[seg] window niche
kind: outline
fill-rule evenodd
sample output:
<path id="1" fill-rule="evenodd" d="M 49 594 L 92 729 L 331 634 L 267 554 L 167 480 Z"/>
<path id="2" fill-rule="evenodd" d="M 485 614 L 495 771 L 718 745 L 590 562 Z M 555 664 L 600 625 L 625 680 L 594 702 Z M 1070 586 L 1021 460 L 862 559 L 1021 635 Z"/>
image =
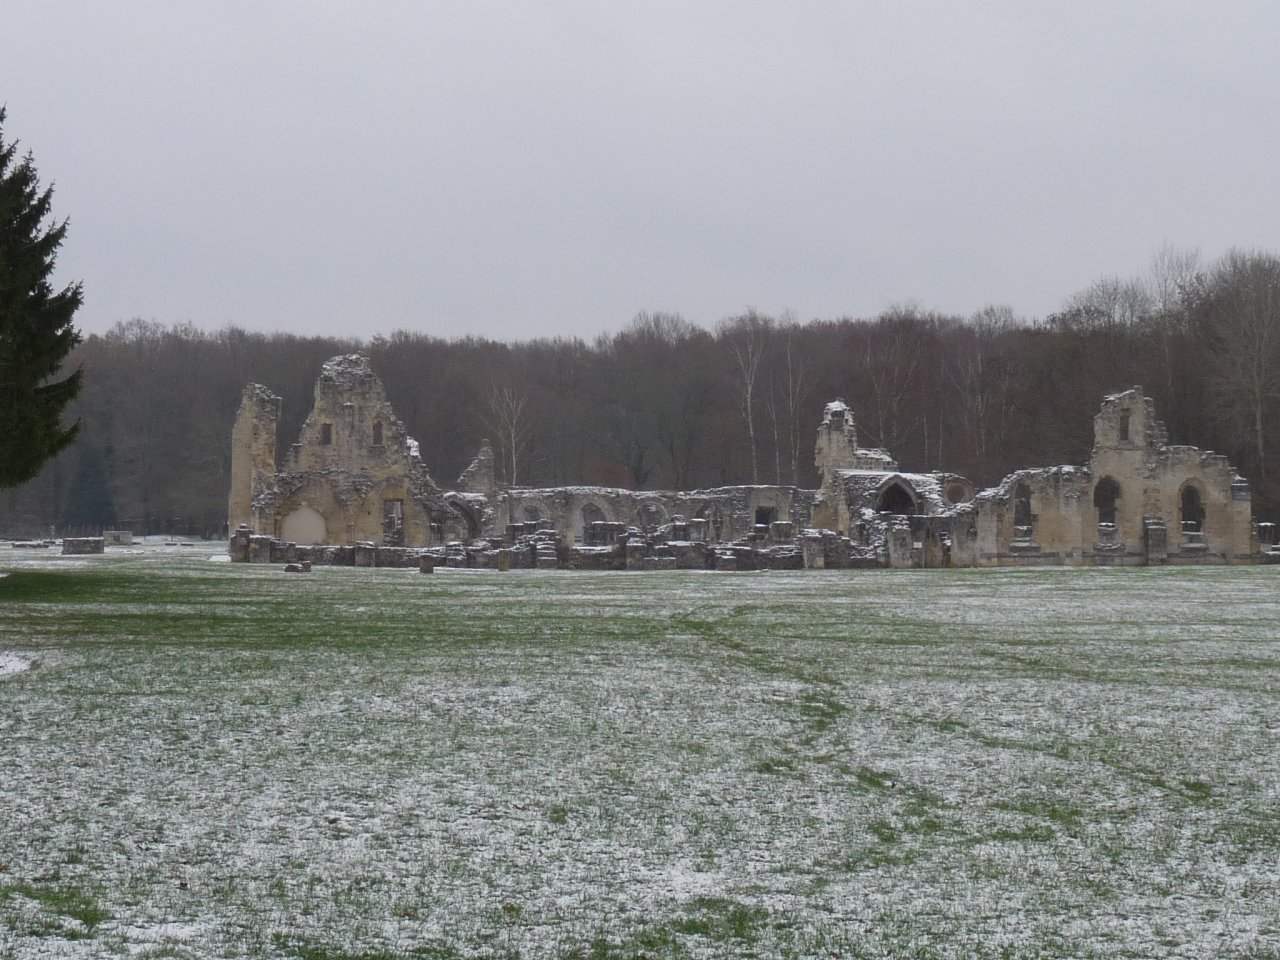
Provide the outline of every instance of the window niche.
<path id="1" fill-rule="evenodd" d="M 1193 533 L 1202 534 L 1205 520 L 1205 510 L 1201 496 L 1198 490 L 1194 485 L 1188 484 L 1182 490 L 1180 500 L 1180 512 L 1181 528 L 1184 534 Z"/>
<path id="2" fill-rule="evenodd" d="M 1031 503 L 1031 490 L 1025 482 L 1019 482 L 1015 488 L 1013 502 L 1015 535 L 1020 539 L 1032 540 L 1034 520 Z"/>
<path id="3" fill-rule="evenodd" d="M 1009 547 L 1010 552 L 1015 555 L 1039 555 L 1040 548 L 1035 538 L 1034 517 L 1032 510 L 1032 495 L 1030 485 L 1020 480 L 1014 488 L 1012 501 L 1013 509 L 1013 535 Z"/>
<path id="4" fill-rule="evenodd" d="M 1116 525 L 1117 505 L 1121 495 L 1119 484 L 1112 477 L 1105 477 L 1099 480 L 1095 488 L 1093 500 L 1097 513 L 1097 523 L 1102 524 Z"/>
<path id="5" fill-rule="evenodd" d="M 917 513 L 914 496 L 899 483 L 894 482 L 884 490 L 877 502 L 877 512 L 886 512 L 897 515 L 911 515 Z"/>
<path id="6" fill-rule="evenodd" d="M 320 444 L 326 446 L 331 445 L 333 441 L 333 427 L 331 423 L 322 423 L 320 433 Z"/>
<path id="7" fill-rule="evenodd" d="M 1178 550 L 1185 556 L 1197 557 L 1202 556 L 1208 551 L 1208 545 L 1205 539 L 1205 525 L 1206 513 L 1201 492 L 1195 484 L 1188 482 L 1182 488 L 1179 495 L 1179 513 L 1181 537 Z"/>

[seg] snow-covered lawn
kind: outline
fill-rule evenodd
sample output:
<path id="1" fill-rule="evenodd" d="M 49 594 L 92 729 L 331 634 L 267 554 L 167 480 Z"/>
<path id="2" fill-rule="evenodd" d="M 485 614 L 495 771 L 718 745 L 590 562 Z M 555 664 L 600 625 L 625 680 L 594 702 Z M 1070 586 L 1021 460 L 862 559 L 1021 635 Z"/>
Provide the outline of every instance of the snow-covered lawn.
<path id="1" fill-rule="evenodd" d="M 209 561 L 209 546 L 74 558 L 0 548 L 0 734 L 0 957 L 351 957 L 1276 956 L 1280 942 L 1280 569 L 869 571 L 781 574 L 492 572 L 317 569 L 311 575 Z"/>

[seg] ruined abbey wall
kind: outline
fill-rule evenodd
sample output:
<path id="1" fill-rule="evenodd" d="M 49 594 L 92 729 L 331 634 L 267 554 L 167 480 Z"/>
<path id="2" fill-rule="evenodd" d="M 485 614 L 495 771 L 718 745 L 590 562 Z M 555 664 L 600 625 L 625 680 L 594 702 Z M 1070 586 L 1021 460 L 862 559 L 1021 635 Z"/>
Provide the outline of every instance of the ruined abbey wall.
<path id="1" fill-rule="evenodd" d="M 228 509 L 229 529 L 233 530 L 243 523 L 257 527 L 258 520 L 253 511 L 253 499 L 255 491 L 276 473 L 277 430 L 281 409 L 281 399 L 266 388 L 257 384 L 249 384 L 243 392 L 232 435 L 231 480 Z"/>
<path id="2" fill-rule="evenodd" d="M 574 543 L 584 542 L 591 522 L 620 523 L 646 533 L 679 519 L 705 521 L 708 539 L 726 542 L 756 534 L 756 527 L 789 521 L 797 529 L 809 526 L 814 492 L 786 486 L 747 485 L 692 491 L 635 491 L 606 487 L 511 488 L 497 496 L 495 518 L 497 529 L 504 529 L 507 525 L 542 520 Z"/>
<path id="3" fill-rule="evenodd" d="M 306 544 L 369 541 L 390 545 L 424 545 L 467 533 L 465 520 L 445 500 L 429 476 L 418 449 L 386 399 L 383 386 L 363 356 L 335 357 L 324 364 L 316 385 L 312 410 L 279 469 L 275 469 L 273 412 L 278 419 L 279 399 L 257 384 L 247 388 L 233 434 L 233 484 L 229 520 L 234 530 L 242 523 L 283 540 Z M 252 471 L 236 463 L 249 438 L 254 438 Z M 270 469 L 266 460 L 266 439 L 270 422 Z M 245 478 L 252 492 L 245 509 Z"/>
<path id="4" fill-rule="evenodd" d="M 1089 465 L 1018 471 L 976 498 L 977 560 L 980 564 L 1011 565 L 1043 563 L 1125 565 L 1203 562 L 1220 563 L 1251 561 L 1258 550 L 1253 538 L 1250 488 L 1224 457 L 1190 446 L 1168 446 L 1165 428 L 1156 418 L 1153 403 L 1136 388 L 1105 399 L 1094 421 L 1095 441 Z"/>
<path id="5" fill-rule="evenodd" d="M 495 482 L 493 453 L 486 441 L 452 492 L 436 488 L 414 442 L 388 403 L 382 384 L 362 355 L 326 361 L 316 385 L 312 410 L 282 464 L 276 463 L 276 436 L 281 400 L 260 384 L 246 387 L 232 437 L 232 481 L 227 515 L 232 529 L 245 525 L 286 545 L 369 545 L 380 548 L 419 548 L 485 541 L 507 540 L 553 531 L 561 550 L 625 544 L 628 565 L 643 541 L 656 550 L 661 539 L 733 546 L 736 565 L 755 563 L 740 551 L 775 550 L 771 563 L 825 566 L 872 564 L 895 566 L 1113 565 L 1253 562 L 1258 556 L 1248 485 L 1225 458 L 1193 447 L 1170 446 L 1150 400 L 1137 388 L 1105 398 L 1094 421 L 1094 444 L 1089 464 L 1017 470 L 992 489 L 977 491 L 966 478 L 946 472 L 902 472 L 887 451 L 858 447 L 854 414 L 841 400 L 827 404 L 817 434 L 814 457 L 822 481 L 817 491 L 785 486 L 745 485 L 690 491 L 636 491 L 605 487 L 509 488 Z M 730 562 L 713 551 L 698 550 L 709 564 Z M 676 564 L 701 563 L 677 551 Z"/>

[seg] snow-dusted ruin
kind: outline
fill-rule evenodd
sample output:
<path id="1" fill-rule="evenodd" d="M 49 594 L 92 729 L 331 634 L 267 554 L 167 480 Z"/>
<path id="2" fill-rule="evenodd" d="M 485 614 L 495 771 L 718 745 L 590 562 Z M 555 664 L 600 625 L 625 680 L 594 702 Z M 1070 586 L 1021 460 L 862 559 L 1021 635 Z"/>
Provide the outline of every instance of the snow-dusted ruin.
<path id="1" fill-rule="evenodd" d="M 691 491 L 642 491 L 590 486 L 535 488 L 500 486 L 487 440 L 451 491 L 438 488 L 365 357 L 351 354 L 326 361 L 316 385 L 314 407 L 282 464 L 275 453 L 281 399 L 259 384 L 247 385 L 233 431 L 232 484 L 228 506 L 233 561 L 403 566 L 450 566 L 621 569 L 788 569 L 869 566 L 903 567 L 1245 563 L 1271 558 L 1272 527 L 1253 523 L 1249 486 L 1225 458 L 1190 446 L 1172 446 L 1140 387 L 1105 398 L 1094 422 L 1094 447 L 1088 465 L 1019 470 L 982 492 L 956 473 L 904 473 L 886 450 L 859 448 L 854 413 L 841 400 L 827 404 L 817 434 L 818 490 L 752 484 Z"/>

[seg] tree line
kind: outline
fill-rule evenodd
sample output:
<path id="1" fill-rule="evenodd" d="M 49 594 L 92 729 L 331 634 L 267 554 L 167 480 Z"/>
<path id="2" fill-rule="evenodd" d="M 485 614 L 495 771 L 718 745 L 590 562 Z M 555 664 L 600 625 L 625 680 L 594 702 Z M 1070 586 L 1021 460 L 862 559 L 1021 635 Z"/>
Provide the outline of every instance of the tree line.
<path id="1" fill-rule="evenodd" d="M 1224 452 L 1253 483 L 1256 514 L 1273 519 L 1280 511 L 1280 456 L 1270 436 L 1280 404 L 1280 261 L 1264 251 L 1233 251 L 1207 264 L 1193 254 L 1165 250 L 1140 277 L 1100 279 L 1037 322 L 995 305 L 963 318 L 903 304 L 873 317 L 811 320 L 747 310 L 705 330 L 674 314 L 642 313 L 615 334 L 506 343 L 477 337 L 446 339 L 404 330 L 366 340 L 255 333 L 236 328 L 215 331 L 134 319 L 82 340 L 66 365 L 84 370 L 83 391 L 69 412 L 82 423 L 77 440 L 29 483 L 0 493 L 0 535 L 90 531 L 117 524 L 140 532 L 224 535 L 231 428 L 244 384 L 259 381 L 284 397 L 280 450 L 297 438 L 322 361 L 339 353 L 366 351 L 438 484 L 448 489 L 487 437 L 494 447 L 500 481 L 525 485 L 597 484 L 645 489 L 684 489 L 741 483 L 816 485 L 812 445 L 823 405 L 839 396 L 853 406 L 861 445 L 885 447 L 909 470 L 949 469 L 989 486 L 1017 467 L 1086 462 L 1092 441 L 1092 418 L 1103 395 L 1140 383 L 1154 399 L 1172 441 Z"/>

